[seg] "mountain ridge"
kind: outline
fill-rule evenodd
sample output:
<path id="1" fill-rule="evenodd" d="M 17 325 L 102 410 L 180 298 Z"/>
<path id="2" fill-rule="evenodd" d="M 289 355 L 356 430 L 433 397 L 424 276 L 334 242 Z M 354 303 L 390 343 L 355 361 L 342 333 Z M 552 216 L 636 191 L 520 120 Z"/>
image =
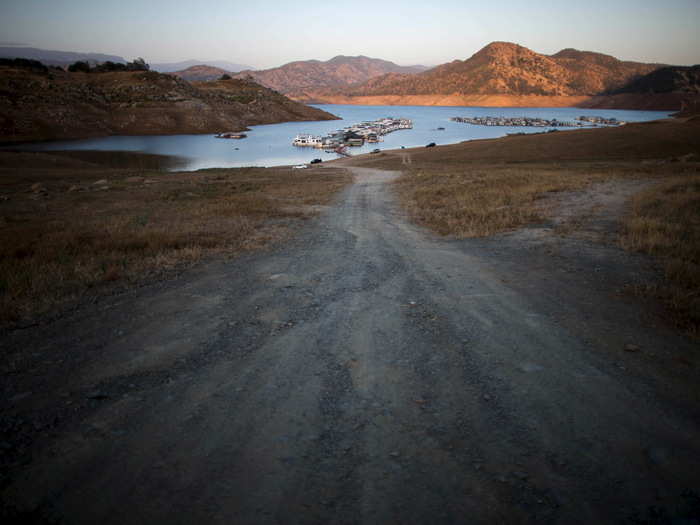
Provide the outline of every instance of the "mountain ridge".
<path id="1" fill-rule="evenodd" d="M 289 94 L 294 99 L 307 102 L 356 104 L 484 105 L 503 106 L 558 106 L 613 107 L 617 108 L 675 110 L 682 106 L 679 93 L 645 98 L 646 93 L 636 92 L 618 96 L 618 90 L 667 65 L 661 64 L 624 61 L 602 53 L 566 48 L 552 55 L 541 54 L 515 43 L 496 41 L 485 46 L 465 60 L 455 60 L 415 74 L 388 73 L 351 86 L 341 86 Z"/>
<path id="2" fill-rule="evenodd" d="M 233 73 L 245 70 L 255 70 L 251 66 L 232 62 L 224 60 L 201 60 L 191 59 L 187 60 L 174 62 L 163 62 L 150 64 L 152 70 L 164 73 L 172 73 L 182 71 L 194 66 L 200 66 L 200 65 L 218 68 L 224 70 L 229 73 Z"/>
<path id="3" fill-rule="evenodd" d="M 196 82 L 217 80 L 226 75 L 232 76 L 232 75 L 236 74 L 228 70 L 204 64 L 190 66 L 184 70 L 169 72 L 168 74 L 176 76 L 190 82 Z"/>
<path id="4" fill-rule="evenodd" d="M 126 63 L 127 61 L 121 56 L 90 52 L 82 52 L 51 50 L 22 46 L 0 46 L 0 58 L 23 58 L 35 60 L 39 60 L 46 65 L 63 67 L 71 64 L 77 61 L 86 61 L 94 63 L 109 61 L 119 63 Z"/>
<path id="5" fill-rule="evenodd" d="M 264 70 L 248 70 L 239 72 L 237 78 L 243 78 L 250 77 L 265 86 L 285 94 L 301 96 L 308 90 L 315 90 L 323 88 L 343 87 L 363 82 L 371 78 L 387 73 L 403 73 L 410 74 L 426 70 L 425 66 L 401 66 L 386 60 L 373 58 L 362 55 L 354 56 L 338 55 L 326 61 L 315 60 L 317 59 L 293 61 L 278 67 Z"/>

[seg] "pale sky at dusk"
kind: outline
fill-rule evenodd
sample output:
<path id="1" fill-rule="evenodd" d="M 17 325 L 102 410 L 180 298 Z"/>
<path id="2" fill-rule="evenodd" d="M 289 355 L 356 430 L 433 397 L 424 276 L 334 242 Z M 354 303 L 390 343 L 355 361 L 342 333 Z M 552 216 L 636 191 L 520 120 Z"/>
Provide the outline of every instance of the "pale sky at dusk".
<path id="1" fill-rule="evenodd" d="M 47 49 L 115 54 L 131 59 L 140 55 L 150 62 L 178 61 L 188 59 L 227 60 L 262 68 L 274 67 L 293 60 L 327 59 L 339 54 L 368 56 L 390 60 L 403 65 L 416 64 L 435 65 L 456 59 L 465 59 L 491 41 L 500 40 L 518 43 L 541 53 L 551 54 L 568 47 L 611 54 L 621 59 L 687 65 L 700 63 L 700 0 L 627 0 L 589 1 L 584 3 L 547 0 L 486 2 L 482 1 L 371 1 L 331 2 L 235 1 L 126 0 L 104 2 L 97 0 L 3 0 L 0 6 L 0 44 L 19 43 Z"/>

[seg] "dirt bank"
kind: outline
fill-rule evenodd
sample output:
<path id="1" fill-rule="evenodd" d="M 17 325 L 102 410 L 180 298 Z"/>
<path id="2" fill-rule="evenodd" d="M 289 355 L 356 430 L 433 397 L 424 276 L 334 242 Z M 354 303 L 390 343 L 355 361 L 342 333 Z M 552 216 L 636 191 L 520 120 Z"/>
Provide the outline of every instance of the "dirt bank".
<path id="1" fill-rule="evenodd" d="M 607 109 L 654 110 L 679 111 L 688 97 L 681 94 L 660 94 L 644 95 L 632 94 L 601 96 L 549 96 L 527 95 L 466 95 L 460 94 L 438 95 L 401 95 L 355 96 L 331 95 L 313 92 L 292 96 L 296 100 L 308 103 L 372 105 L 399 105 L 499 107 L 573 107 Z"/>

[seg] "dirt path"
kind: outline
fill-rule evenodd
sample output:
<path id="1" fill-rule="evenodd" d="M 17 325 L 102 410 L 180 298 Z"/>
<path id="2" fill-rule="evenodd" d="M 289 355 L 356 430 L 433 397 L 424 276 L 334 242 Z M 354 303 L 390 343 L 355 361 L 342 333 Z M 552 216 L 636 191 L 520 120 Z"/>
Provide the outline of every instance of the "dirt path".
<path id="1" fill-rule="evenodd" d="M 470 242 L 440 240 L 406 223 L 393 201 L 387 183 L 397 174 L 353 167 L 357 180 L 323 216 L 293 241 L 275 251 L 206 266 L 178 280 L 105 301 L 65 319 L 3 336 L 0 349 L 9 358 L 3 370 L 3 505 L 70 523 L 514 523 L 599 523 L 624 521 L 656 505 L 674 513 L 684 491 L 700 487 L 700 414 L 694 344 L 650 322 L 643 309 L 614 291 L 644 265 L 610 247 L 561 242 L 544 250 L 512 236 Z"/>

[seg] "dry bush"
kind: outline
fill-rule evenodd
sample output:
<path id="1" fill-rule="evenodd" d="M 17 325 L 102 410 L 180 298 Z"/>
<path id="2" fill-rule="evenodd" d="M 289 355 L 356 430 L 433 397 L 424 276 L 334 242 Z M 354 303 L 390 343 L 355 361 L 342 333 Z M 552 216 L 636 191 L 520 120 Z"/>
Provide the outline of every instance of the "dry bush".
<path id="1" fill-rule="evenodd" d="M 118 285 L 136 282 L 192 263 L 212 254 L 229 254 L 262 247 L 282 236 L 293 222 L 314 214 L 313 206 L 326 203 L 351 179 L 343 170 L 323 169 L 296 170 L 251 168 L 205 171 L 190 173 L 138 172 L 99 168 L 27 169 L 1 167 L 0 172 L 0 320 L 5 322 L 23 319 L 48 310 L 57 304 Z M 108 183 L 95 185 L 102 178 Z"/>
<path id="2" fill-rule="evenodd" d="M 547 193 L 578 188 L 597 179 L 597 175 L 585 170 L 568 170 L 539 166 L 531 166 L 520 168 L 497 166 L 481 166 L 439 170 L 412 168 L 395 183 L 404 206 L 415 221 L 441 234 L 462 237 L 476 237 L 490 235 L 542 219 L 541 197 Z"/>
<path id="3" fill-rule="evenodd" d="M 664 283 L 645 286 L 639 291 L 659 297 L 665 302 L 672 314 L 676 323 L 696 334 L 700 331 L 700 175 L 696 174 L 676 177 L 639 194 L 633 199 L 631 211 L 624 221 L 620 242 L 625 249 L 651 254 L 659 257 L 664 266 L 666 279 Z"/>

